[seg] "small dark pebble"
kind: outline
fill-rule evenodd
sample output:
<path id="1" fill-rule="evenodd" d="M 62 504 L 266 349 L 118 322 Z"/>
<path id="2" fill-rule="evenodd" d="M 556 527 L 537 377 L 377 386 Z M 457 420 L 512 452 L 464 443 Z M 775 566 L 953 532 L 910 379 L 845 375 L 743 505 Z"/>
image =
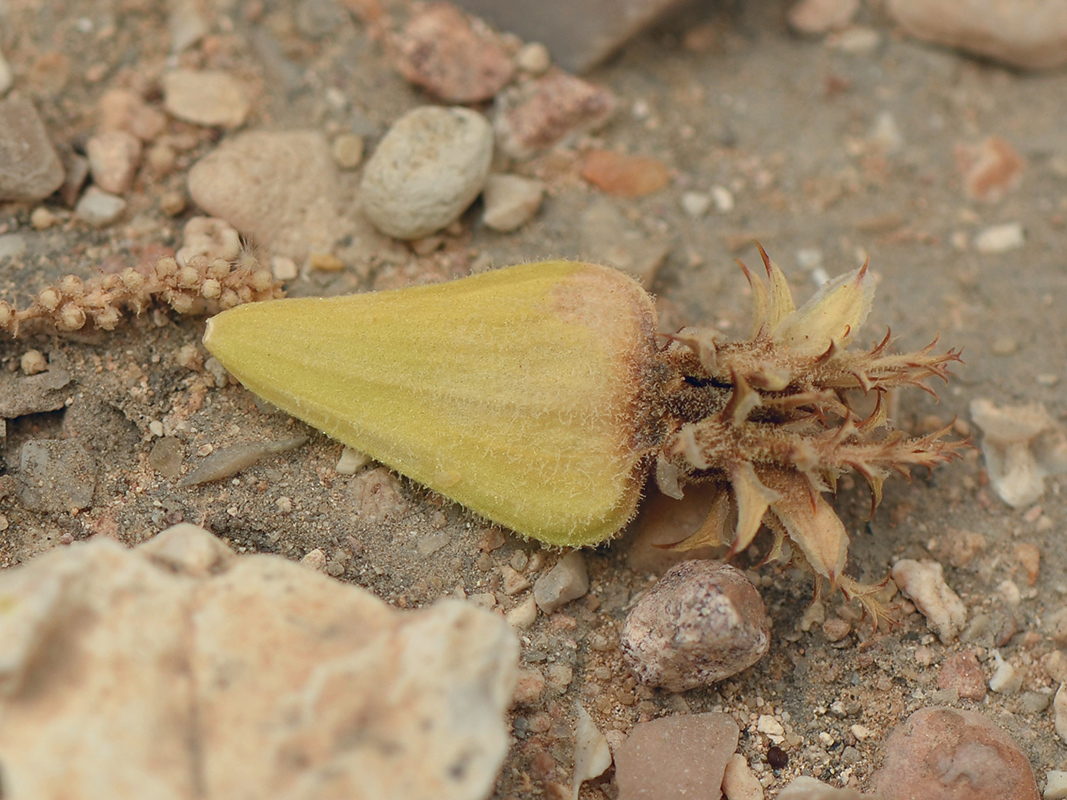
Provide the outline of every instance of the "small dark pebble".
<path id="1" fill-rule="evenodd" d="M 783 749 L 776 745 L 772 745 L 767 752 L 767 763 L 774 769 L 779 770 L 785 768 L 789 762 L 789 756 Z"/>

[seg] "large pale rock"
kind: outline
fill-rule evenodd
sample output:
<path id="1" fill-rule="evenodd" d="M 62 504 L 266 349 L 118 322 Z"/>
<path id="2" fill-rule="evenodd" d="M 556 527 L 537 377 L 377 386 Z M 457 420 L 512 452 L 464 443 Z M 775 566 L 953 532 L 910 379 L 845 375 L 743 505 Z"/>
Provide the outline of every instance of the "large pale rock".
<path id="1" fill-rule="evenodd" d="M 237 557 L 207 531 L 181 524 L 132 551 L 104 538 L 50 553 L 26 566 L 0 574 L 0 752 L 5 798 L 43 800 L 226 798 L 304 800 L 315 798 L 485 798 L 510 744 L 503 718 L 516 680 L 517 643 L 505 621 L 459 601 L 446 601 L 418 613 L 397 612 L 364 590 L 340 584 L 314 571 L 274 556 Z"/>
<path id="2" fill-rule="evenodd" d="M 380 142 L 365 168 L 361 185 L 361 198 L 366 216 L 383 233 L 404 240 L 419 238 L 440 230 L 459 218 L 482 190 L 487 180 L 492 159 L 494 138 L 492 128 L 482 115 L 469 109 L 424 106 L 412 110 L 397 120 Z"/>
<path id="3" fill-rule="evenodd" d="M 339 189 L 336 169 L 327 140 L 317 131 L 249 132 L 227 141 L 193 166 L 189 175 L 189 192 L 196 204 L 212 215 L 223 219 L 275 255 L 285 256 L 299 262 L 307 258 L 311 252 L 331 253 L 337 240 L 351 232 L 353 224 L 339 212 Z"/>
<path id="4" fill-rule="evenodd" d="M 957 48 L 975 55 L 991 58 L 1016 67 L 1031 69 L 1055 68 L 1067 63 L 1067 6 L 1060 0 L 888 0 L 887 11 L 910 34 L 918 38 Z"/>

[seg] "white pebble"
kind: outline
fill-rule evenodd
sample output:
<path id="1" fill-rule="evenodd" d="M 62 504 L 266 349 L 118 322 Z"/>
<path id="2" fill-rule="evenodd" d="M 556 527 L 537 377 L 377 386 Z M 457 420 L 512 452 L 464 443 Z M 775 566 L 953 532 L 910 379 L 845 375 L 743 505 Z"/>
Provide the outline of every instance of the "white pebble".
<path id="1" fill-rule="evenodd" d="M 345 446 L 342 451 L 341 455 L 335 469 L 338 474 L 349 475 L 355 474 L 365 467 L 371 460 L 368 455 L 352 448 Z"/>
<path id="2" fill-rule="evenodd" d="M 75 211 L 75 216 L 79 219 L 94 227 L 104 227 L 116 221 L 125 211 L 127 204 L 123 198 L 100 190 L 95 187 L 90 187 L 76 204 Z"/>
<path id="3" fill-rule="evenodd" d="M 574 736 L 575 745 L 573 782 L 572 786 L 574 798 L 578 797 L 582 782 L 597 778 L 605 772 L 612 762 L 611 750 L 607 739 L 597 727 L 592 718 L 582 705 L 576 704 L 577 721 Z"/>
<path id="4" fill-rule="evenodd" d="M 487 179 L 483 191 L 484 208 L 483 221 L 486 226 L 496 231 L 505 232 L 516 230 L 530 220 L 539 210 L 544 192 L 544 184 L 538 180 L 525 178 L 517 175 L 500 174 L 492 175 Z"/>
<path id="5" fill-rule="evenodd" d="M 726 187 L 719 185 L 715 185 L 711 187 L 711 194 L 717 210 L 721 213 L 728 213 L 734 210 L 735 204 L 733 193 Z"/>
<path id="6" fill-rule="evenodd" d="M 1043 800 L 1063 800 L 1067 799 L 1067 771 L 1055 770 L 1050 770 L 1046 775 L 1046 784 L 1042 796 Z"/>
<path id="7" fill-rule="evenodd" d="M 974 247 L 979 253 L 988 254 L 1000 253 L 1020 248 L 1025 244 L 1025 234 L 1021 223 L 1008 223 L 989 227 L 978 233 L 973 240 Z"/>
<path id="8" fill-rule="evenodd" d="M 961 599 L 945 582 L 941 564 L 933 561 L 917 561 L 903 558 L 893 566 L 892 577 L 904 595 L 913 601 L 920 612 L 927 618 L 929 626 L 937 633 L 942 642 L 947 643 L 953 641 L 966 624 L 967 611 Z"/>
<path id="9" fill-rule="evenodd" d="M 785 731 L 780 722 L 771 715 L 760 715 L 757 721 L 757 731 L 765 734 L 774 744 L 779 744 L 784 741 Z"/>
<path id="10" fill-rule="evenodd" d="M 296 262 L 292 259 L 285 256 L 275 256 L 271 258 L 271 266 L 272 272 L 275 278 L 280 281 L 287 281 L 297 279 L 299 272 Z"/>
<path id="11" fill-rule="evenodd" d="M 360 197 L 365 215 L 380 231 L 394 237 L 407 240 L 425 237 L 442 229 L 457 220 L 482 190 L 486 182 L 492 158 L 494 137 L 492 127 L 482 115 L 469 109 L 454 107 L 423 106 L 412 110 L 399 119 L 385 135 L 366 165 L 362 180 Z"/>
<path id="12" fill-rule="evenodd" d="M 518 68 L 532 75 L 540 75 L 547 71 L 551 64 L 551 56 L 546 46 L 539 42 L 530 42 L 523 45 L 515 55 L 515 62 Z"/>
<path id="13" fill-rule="evenodd" d="M 1022 673 L 1009 662 L 1003 659 L 998 651 L 993 651 L 992 655 L 995 666 L 995 671 L 989 682 L 990 689 L 994 692 L 1002 694 L 1013 694 L 1020 689 L 1022 681 Z"/>
<path id="14" fill-rule="evenodd" d="M 702 217 L 708 210 L 712 203 L 712 199 L 710 195 L 703 193 L 691 191 L 687 191 L 682 194 L 681 201 L 681 205 L 684 212 L 687 216 L 696 219 Z"/>
<path id="15" fill-rule="evenodd" d="M 0 95 L 6 93 L 13 83 L 14 78 L 12 70 L 9 63 L 0 51 Z"/>
<path id="16" fill-rule="evenodd" d="M 863 741 L 871 737 L 871 732 L 867 727 L 859 724 L 850 725 L 850 731 L 855 738 L 859 741 Z"/>

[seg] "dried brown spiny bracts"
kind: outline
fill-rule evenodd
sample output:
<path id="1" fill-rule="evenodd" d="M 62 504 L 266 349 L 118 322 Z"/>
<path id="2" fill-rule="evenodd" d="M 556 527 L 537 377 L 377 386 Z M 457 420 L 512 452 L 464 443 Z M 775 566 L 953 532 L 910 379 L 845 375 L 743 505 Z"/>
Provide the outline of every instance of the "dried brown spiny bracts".
<path id="1" fill-rule="evenodd" d="M 788 539 L 794 560 L 811 568 L 818 580 L 824 578 L 873 612 L 879 611 L 871 595 L 880 587 L 863 585 L 843 574 L 849 540 L 845 527 L 823 495 L 834 490 L 839 476 L 852 470 L 862 475 L 872 490 L 872 511 L 881 499 L 883 481 L 893 472 L 907 476 L 912 466 L 930 467 L 955 458 L 963 443 L 942 440 L 948 429 L 912 439 L 890 427 L 881 396 L 894 387 L 917 386 L 932 392 L 922 381 L 930 377 L 947 378 L 947 367 L 959 358 L 959 351 L 935 353 L 933 344 L 917 353 L 889 354 L 889 336 L 868 352 L 847 349 L 869 312 L 875 287 L 866 265 L 827 284 L 801 308 L 796 308 L 783 273 L 760 247 L 767 278 L 758 279 L 745 269 L 753 291 L 755 312 L 751 338 L 740 342 L 722 342 L 715 331 L 688 328 L 676 335 L 664 353 L 671 375 L 663 396 L 672 425 L 657 456 L 656 479 L 662 492 L 679 498 L 686 482 L 713 481 L 723 489 L 703 526 L 675 548 L 685 550 L 708 545 L 726 545 L 730 556 L 748 547 L 764 523 L 772 530 L 776 542 L 767 560 L 780 556 Z M 874 410 L 863 417 L 854 407 L 857 399 L 870 392 L 878 394 Z"/>
<path id="2" fill-rule="evenodd" d="M 63 332 L 72 332 L 94 327 L 105 330 L 113 330 L 127 313 L 140 314 L 154 305 L 167 305 L 182 314 L 212 314 L 245 303 L 280 298 L 283 294 L 280 283 L 248 253 L 243 253 L 234 261 L 196 257 L 183 264 L 170 257 L 161 258 L 154 266 L 144 270 L 128 268 L 120 273 L 94 276 L 86 280 L 70 275 L 39 292 L 31 306 L 21 310 L 6 302 L 0 300 L 0 329 L 16 337 L 27 324 L 49 326 Z"/>

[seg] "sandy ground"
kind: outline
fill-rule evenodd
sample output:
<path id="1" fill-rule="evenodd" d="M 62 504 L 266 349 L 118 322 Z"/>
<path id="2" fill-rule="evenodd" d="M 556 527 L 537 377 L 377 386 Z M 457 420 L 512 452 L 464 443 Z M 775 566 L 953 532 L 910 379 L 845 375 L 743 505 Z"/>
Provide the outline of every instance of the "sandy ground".
<path id="1" fill-rule="evenodd" d="M 782 2 L 691 10 L 587 77 L 616 91 L 621 110 L 600 136 L 604 145 L 660 158 L 676 173 L 671 187 L 647 198 L 615 201 L 645 236 L 670 246 L 653 286 L 666 327 L 709 321 L 730 332 L 747 330 L 749 292 L 733 258 L 755 259 L 753 236 L 777 258 L 801 297 L 814 289 L 812 249 L 829 275 L 856 267 L 868 253 L 879 281 L 877 302 L 862 338 L 873 343 L 889 325 L 903 350 L 935 339 L 965 352 L 939 402 L 917 391 L 899 397 L 897 424 L 918 434 L 958 417 L 966 426 L 970 400 L 984 396 L 1000 403 L 1042 402 L 1059 418 L 1067 336 L 1059 303 L 1067 290 L 1062 248 L 1067 220 L 1067 148 L 1062 107 L 1067 73 L 1020 74 L 906 40 L 869 8 L 858 19 L 881 35 L 873 50 L 852 54 L 787 32 Z M 977 451 L 931 475 L 888 482 L 883 504 L 868 524 L 866 488 L 845 484 L 836 505 L 854 535 L 849 566 L 855 576 L 878 581 L 897 557 L 937 558 L 974 619 L 988 617 L 962 644 L 942 645 L 916 613 L 877 633 L 858 621 L 843 640 L 831 644 L 819 627 L 797 628 L 812 591 L 810 580 L 792 570 L 764 569 L 759 582 L 773 622 L 772 651 L 759 665 L 713 689 L 676 696 L 633 687 L 614 644 L 629 605 L 656 578 L 650 569 L 632 567 L 628 538 L 588 553 L 591 594 L 523 632 L 524 665 L 542 668 L 550 685 L 538 707 L 519 709 L 525 728 L 502 772 L 496 797 L 540 797 L 549 783 L 570 781 L 574 701 L 585 703 L 602 729 L 627 732 L 635 722 L 678 709 L 729 711 L 742 725 L 741 750 L 759 769 L 771 796 L 796 773 L 865 787 L 887 732 L 907 712 L 937 700 L 938 665 L 961 647 L 976 649 L 989 676 L 993 647 L 1025 674 L 1020 691 L 977 704 L 1020 743 L 1038 775 L 1067 765 L 1048 710 L 1033 711 L 1056 685 L 1040 661 L 1055 649 L 1041 622 L 1065 604 L 1067 556 L 1059 545 L 1067 510 L 1056 478 L 1036 506 L 1013 511 L 989 489 Z M 67 358 L 74 380 L 67 409 L 8 422 L 1 564 L 11 566 L 56 545 L 102 533 L 135 543 L 182 519 L 206 526 L 239 550 L 273 552 L 297 559 L 316 547 L 327 553 L 331 575 L 366 586 L 398 606 L 421 606 L 457 589 L 506 611 L 518 602 L 498 591 L 500 565 L 552 564 L 557 555 L 488 525 L 418 486 L 379 471 L 350 478 L 334 471 L 342 447 L 280 414 L 263 412 L 238 386 L 197 394 L 194 375 L 176 362 L 180 347 L 200 340 L 204 322 L 160 311 L 107 334 L 3 343 L 0 358 L 11 368 L 30 346 Z M 218 35 L 215 60 L 259 85 L 249 128 L 351 130 L 373 143 L 401 111 L 425 101 L 394 72 L 381 46 L 351 20 L 316 42 L 300 37 L 289 4 L 266 2 L 254 26 L 240 5 L 230 11 L 235 33 Z M 2 44 L 56 138 L 78 146 L 92 129 L 95 101 L 104 89 L 160 73 L 166 60 L 166 13 L 148 0 L 48 3 L 8 2 Z M 217 136 L 194 129 L 195 145 L 166 178 L 139 177 L 124 222 L 97 231 L 71 220 L 40 232 L 29 227 L 30 205 L 0 207 L 0 227 L 26 236 L 26 254 L 0 264 L 0 289 L 24 304 L 35 289 L 61 276 L 140 262 L 179 245 L 182 224 L 195 208 L 170 217 L 159 208 L 165 193 L 184 190 L 185 165 L 214 148 Z M 497 265 L 581 253 L 579 215 L 596 197 L 565 153 L 526 166 L 547 179 L 551 191 L 539 216 L 514 234 L 500 235 L 479 226 L 477 208 L 438 253 L 339 275 L 314 273 L 291 288 L 294 294 L 340 293 L 463 274 L 477 257 Z M 98 462 L 94 503 L 78 514 L 29 512 L 18 500 L 13 473 L 24 441 L 77 436 Z M 235 442 L 313 433 L 307 446 L 250 468 L 236 480 L 183 490 L 148 466 L 153 421 L 185 419 L 185 462 Z M 964 191 L 955 151 L 991 136 L 1004 137 L 1027 162 L 1020 185 L 995 202 L 973 201 Z M 789 765 L 776 773 L 766 764 L 767 739 L 753 724 L 762 713 L 786 722 Z M 735 207 L 693 218 L 680 207 L 683 191 L 708 192 L 713 185 L 728 188 Z M 295 75 L 290 85 L 240 37 L 257 27 L 269 31 Z M 1007 252 L 977 253 L 974 234 L 1003 223 L 1020 223 L 1026 241 Z M 1032 587 L 1014 555 L 1018 543 L 1033 543 L 1041 552 L 1040 573 Z M 616 796 L 610 775 L 583 789 L 583 799 Z M 985 546 L 961 554 L 960 531 L 979 533 Z M 837 595 L 828 601 L 827 615 L 854 619 Z M 335 87 L 349 100 L 342 109 L 329 103 L 325 87 Z M 1022 598 L 1014 604 L 997 587 L 1013 580 Z"/>

